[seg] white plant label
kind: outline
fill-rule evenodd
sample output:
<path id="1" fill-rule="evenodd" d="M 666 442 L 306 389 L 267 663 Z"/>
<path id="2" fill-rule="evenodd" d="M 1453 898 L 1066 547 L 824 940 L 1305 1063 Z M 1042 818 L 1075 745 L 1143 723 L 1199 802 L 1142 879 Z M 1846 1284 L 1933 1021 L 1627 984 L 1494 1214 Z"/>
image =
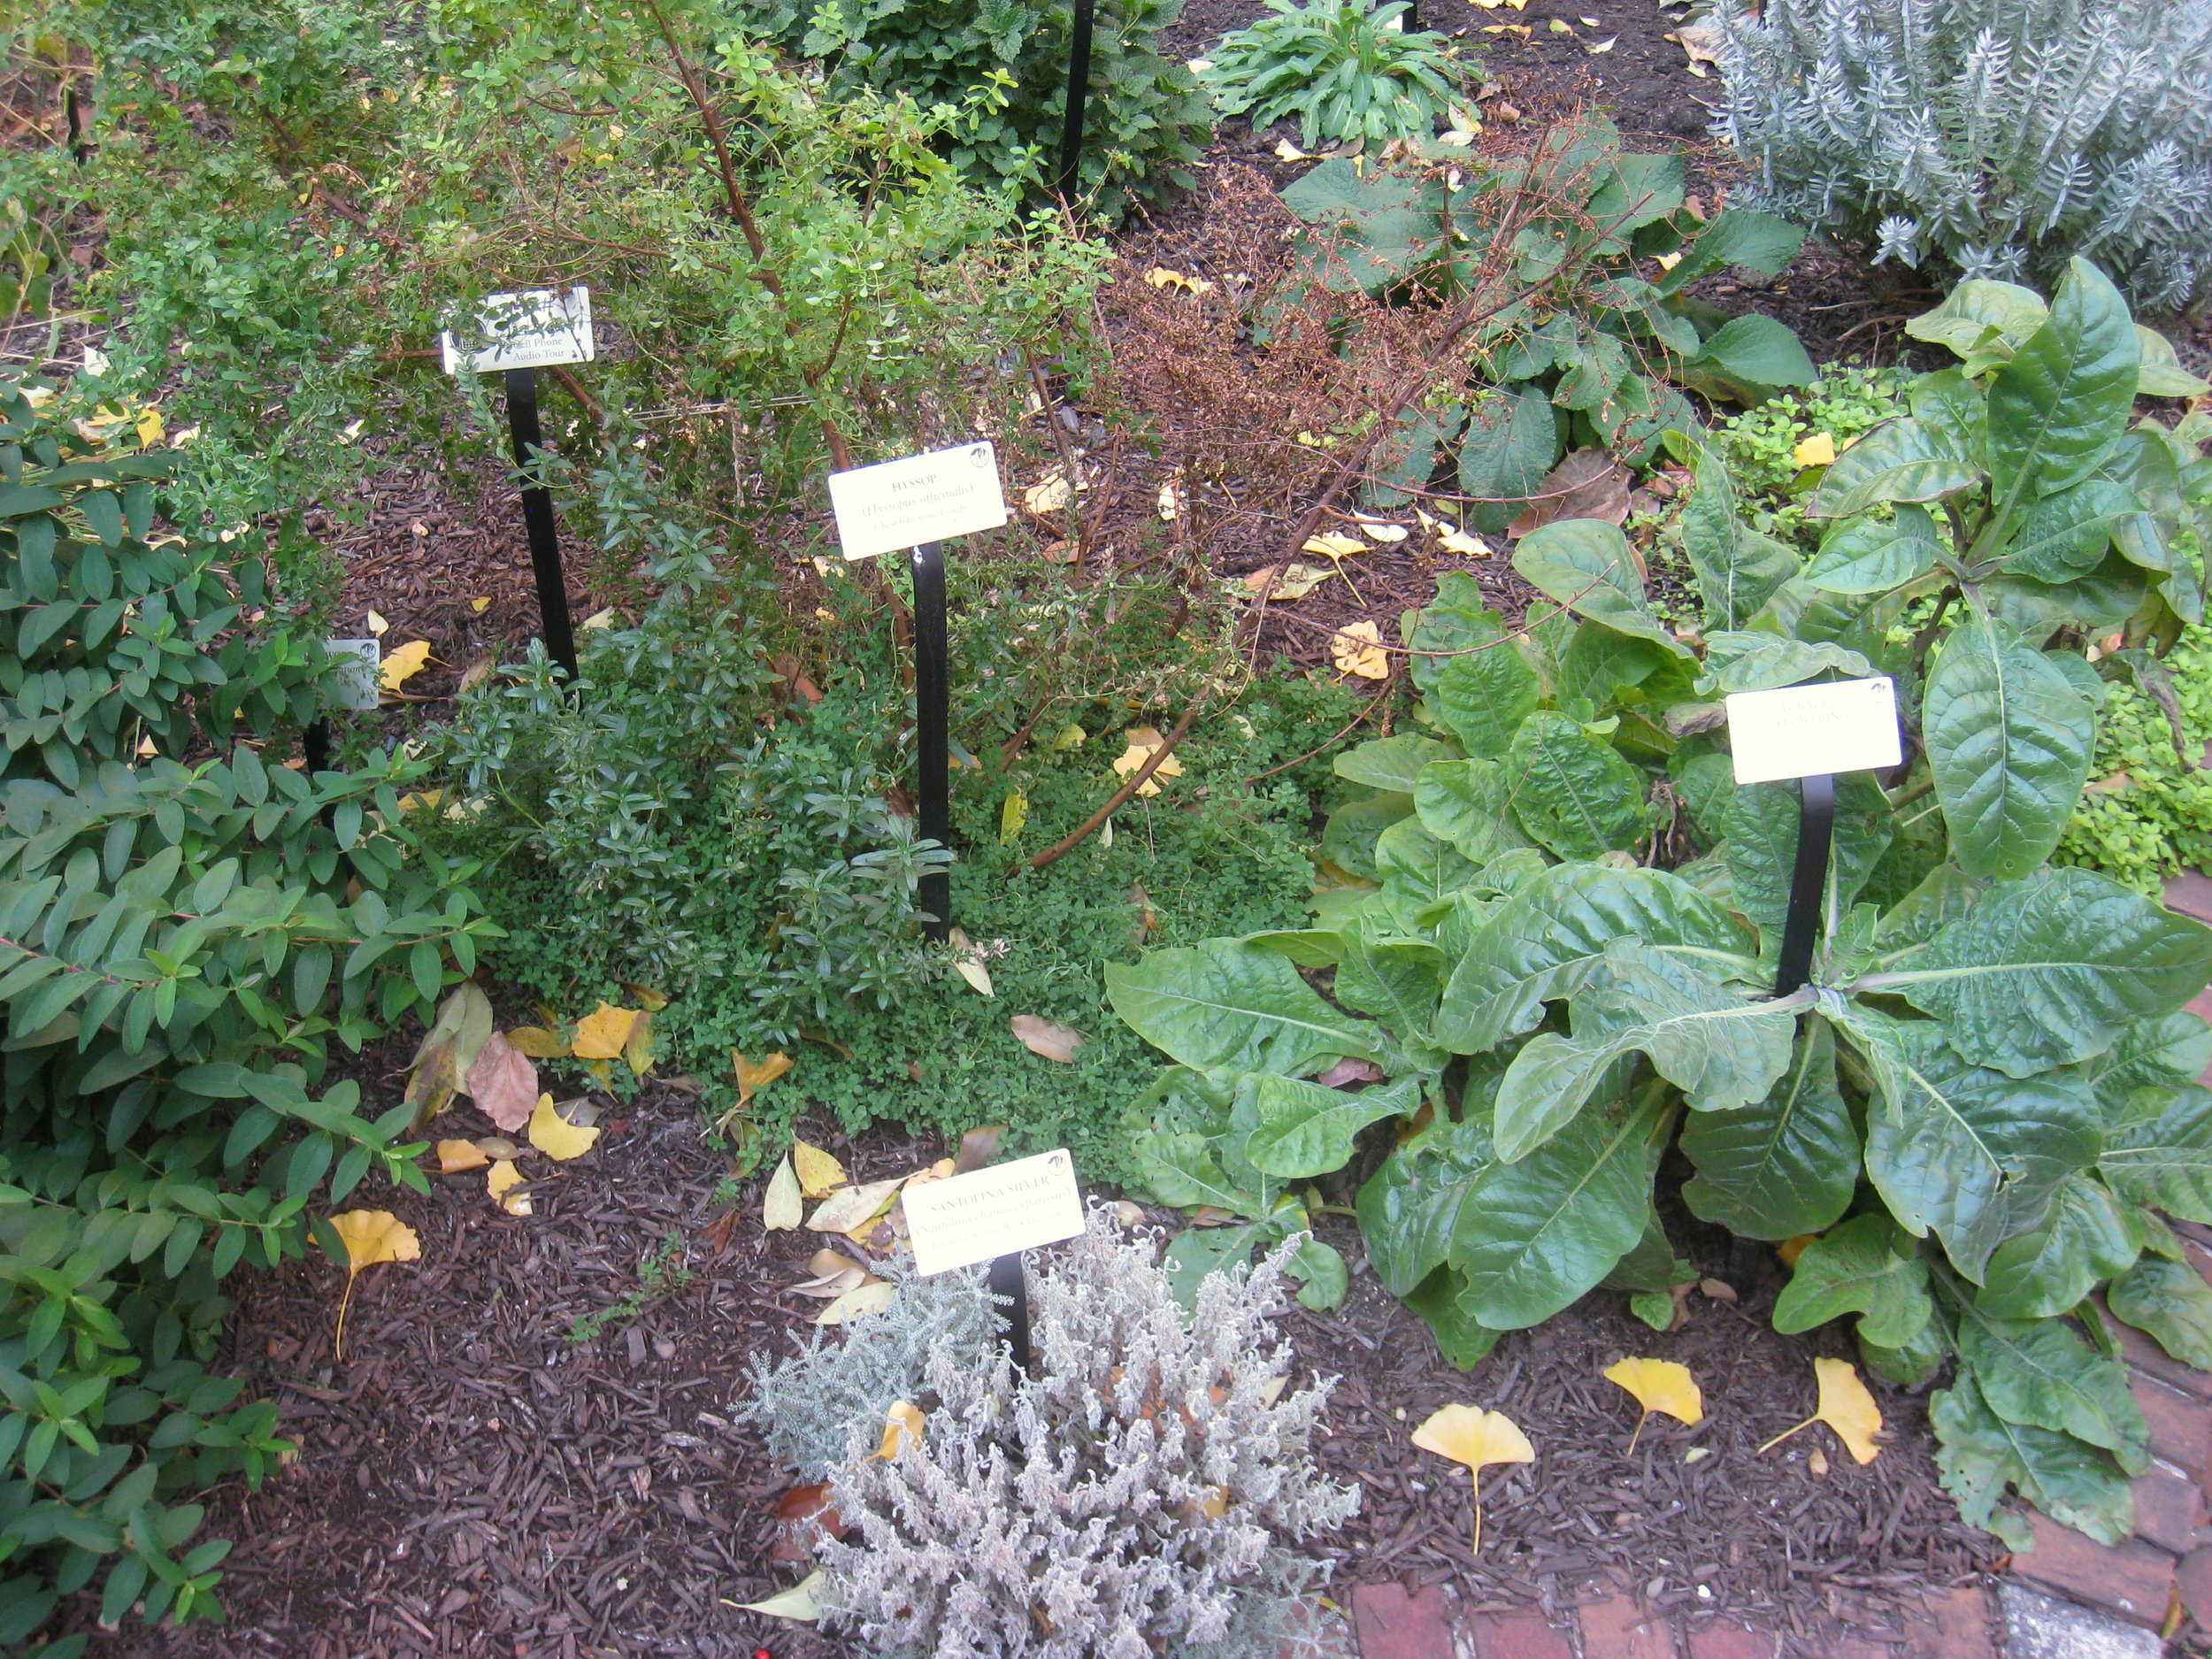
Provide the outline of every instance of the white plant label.
<path id="1" fill-rule="evenodd" d="M 1085 1230 L 1085 1215 L 1069 1152 L 1060 1149 L 905 1188 L 902 1197 L 918 1272 L 927 1276 L 1075 1237 Z"/>
<path id="2" fill-rule="evenodd" d="M 335 707 L 354 710 L 376 710 L 380 705 L 381 662 L 380 641 L 374 638 L 326 640 L 325 652 L 337 662 L 332 681 L 332 700 Z"/>
<path id="3" fill-rule="evenodd" d="M 993 444 L 984 442 L 830 474 L 828 483 L 844 558 L 856 560 L 1004 526 L 1009 517 Z"/>
<path id="4" fill-rule="evenodd" d="M 480 373 L 593 361 L 596 352 L 588 288 L 578 286 L 565 295 L 549 288 L 488 296 L 477 309 L 474 329 L 466 332 L 488 343 L 473 351 L 458 344 L 450 330 L 441 334 L 445 373 L 455 375 L 469 371 Z"/>
<path id="5" fill-rule="evenodd" d="M 1735 781 L 1743 785 L 1893 767 L 1901 761 L 1902 750 L 1893 681 L 1886 677 L 1732 694 L 1725 699 Z"/>

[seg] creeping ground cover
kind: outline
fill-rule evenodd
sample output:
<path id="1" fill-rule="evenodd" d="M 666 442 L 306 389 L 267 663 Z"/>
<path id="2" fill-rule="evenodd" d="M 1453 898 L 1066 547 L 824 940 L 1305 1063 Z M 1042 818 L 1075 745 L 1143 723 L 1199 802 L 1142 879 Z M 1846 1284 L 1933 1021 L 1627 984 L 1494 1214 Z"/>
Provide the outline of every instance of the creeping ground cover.
<path id="1" fill-rule="evenodd" d="M 2009 284 L 1968 283 L 1922 326 L 1962 360 L 1910 383 L 1906 407 L 1803 480 L 1811 557 L 1748 526 L 1725 465 L 1694 439 L 1668 435 L 1695 478 L 1680 530 L 1703 620 L 1685 638 L 1655 617 L 1637 557 L 1611 524 L 1570 518 L 1525 535 L 1514 566 L 1548 599 L 1510 631 L 1463 578 L 1403 620 L 1422 728 L 1358 746 L 1335 764 L 1371 793 L 1331 816 L 1311 925 L 1160 950 L 1105 972 L 1114 1009 L 1173 1062 L 1128 1110 L 1153 1194 L 1245 1218 L 1187 1248 L 1222 1257 L 1293 1225 L 1309 1179 L 1356 1164 L 1360 1227 L 1372 1268 L 1463 1366 L 1598 1286 L 1659 1293 L 1684 1277 L 1654 1209 L 1654 1175 L 1671 1146 L 1695 1171 L 1681 1194 L 1693 1214 L 1751 1239 L 1802 1244 L 1775 1320 L 1786 1331 L 1852 1314 L 1865 1363 L 1901 1382 L 1951 1375 L 1932 1402 L 1945 1480 L 1969 1520 L 2024 1544 L 2007 1490 L 2108 1542 L 2125 1537 L 2148 1438 L 2092 1293 L 2181 1356 L 2205 1363 L 2211 1301 L 2161 1214 L 2212 1222 L 2212 1095 L 2196 1086 L 2212 1036 L 2182 1005 L 2212 978 L 2212 932 L 2098 872 L 2050 863 L 2089 776 L 2108 676 L 2131 675 L 2130 652 L 2201 617 L 2201 587 L 2184 541 L 2202 533 L 2212 467 L 2133 402 L 2165 370 L 2101 273 L 2077 260 L 2049 302 Z M 1797 831 L 1797 787 L 1733 783 L 1722 695 L 1875 672 L 1893 677 L 1909 742 L 1901 768 L 1839 779 L 1836 840 L 1811 983 L 1784 998 L 1770 994 Z"/>

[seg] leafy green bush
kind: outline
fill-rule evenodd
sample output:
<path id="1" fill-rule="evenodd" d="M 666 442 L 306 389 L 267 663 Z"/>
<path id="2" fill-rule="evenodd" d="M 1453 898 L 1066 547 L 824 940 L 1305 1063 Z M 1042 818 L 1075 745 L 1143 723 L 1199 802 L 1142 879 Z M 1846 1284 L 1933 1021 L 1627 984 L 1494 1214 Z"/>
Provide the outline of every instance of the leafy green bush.
<path id="1" fill-rule="evenodd" d="M 828 62 L 833 92 L 865 88 L 945 112 L 942 142 L 961 172 L 982 187 L 1051 188 L 1059 161 L 1073 23 L 1071 0 L 986 0 L 980 7 L 949 0 L 830 0 L 810 10 L 793 0 L 749 0 L 752 15 L 790 51 Z M 1195 182 L 1190 168 L 1211 134 L 1206 100 L 1190 70 L 1159 55 L 1156 37 L 1179 16 L 1182 0 L 1099 0 L 1094 16 L 1085 151 L 1075 190 L 1107 219 L 1118 219 L 1133 200 L 1159 200 L 1171 187 L 1188 188 Z"/>
<path id="2" fill-rule="evenodd" d="M 2212 866 L 2212 775 L 2200 764 L 2212 736 L 2212 633 L 2193 626 L 2185 629 L 2174 649 L 2156 664 L 2144 664 L 2144 672 L 2164 677 L 2158 689 L 2172 702 L 2170 714 L 2158 697 L 2125 682 L 2112 685 L 2101 711 L 2092 780 L 2055 855 L 2060 862 L 2099 870 L 2142 892 L 2156 894 L 2164 878 L 2180 870 Z"/>
<path id="3" fill-rule="evenodd" d="M 2212 134 L 2196 115 L 2212 97 L 2212 4 L 2196 0 L 2131 7 L 2092 0 L 1906 0 L 1877 9 L 1849 0 L 1770 0 L 1763 7 L 1723 4 L 1713 12 L 1729 99 L 1718 128 L 1748 164 L 1758 202 L 1792 218 L 1873 243 L 1876 258 L 1953 267 L 1970 278 L 2055 278 L 2073 253 L 2095 257 L 2144 307 L 2177 311 L 2212 293 L 2212 226 L 2201 180 L 2212 158 Z"/>
<path id="4" fill-rule="evenodd" d="M 1376 8 L 1367 0 L 1268 0 L 1268 15 L 1223 39 L 1204 77 L 1224 114 L 1247 114 L 1256 129 L 1296 115 L 1305 146 L 1360 139 L 1370 144 L 1432 136 L 1454 99 L 1464 96 L 1471 72 L 1444 35 L 1433 31 L 1407 33 L 1402 27 L 1403 4 Z"/>
<path id="5" fill-rule="evenodd" d="M 365 1118 L 357 1083 L 326 1081 L 333 1040 L 355 1050 L 470 969 L 485 926 L 456 870 L 422 850 L 398 802 L 425 769 L 396 754 L 317 775 L 266 762 L 255 740 L 284 736 L 317 707 L 329 664 L 272 603 L 259 548 L 155 534 L 156 486 L 171 457 L 118 452 L 91 437 L 88 406 L 11 375 L 0 379 L 0 606 L 13 620 L 0 644 L 9 760 L 0 794 L 0 993 L 9 1020 L 6 1111 L 0 1134 L 0 1642 L 27 1640 L 62 1596 L 98 1582 L 103 1620 L 212 1616 L 222 1540 L 192 1541 L 204 1515 L 188 1493 L 233 1473 L 257 1484 L 281 1449 L 273 1403 L 240 1402 L 241 1384 L 207 1371 L 227 1303 L 220 1285 L 242 1261 L 268 1265 L 302 1250 L 311 1203 L 342 1199 L 373 1174 L 422 1189 L 405 1110 Z M 84 1646 L 80 1635 L 40 1649 L 65 1659 Z"/>
<path id="6" fill-rule="evenodd" d="M 2085 654 L 2090 635 L 2149 633 L 2200 606 L 2194 573 L 2174 551 L 2207 465 L 2162 425 L 2129 423 L 2146 353 L 2115 288 L 2078 261 L 2050 305 L 1973 334 L 1964 366 L 1916 380 L 1908 414 L 1875 427 L 1819 474 L 1806 511 L 1827 533 L 1810 561 L 1742 522 L 1732 480 L 1711 451 L 1678 436 L 1696 475 L 1684 533 L 1703 612 L 1702 656 L 1656 620 L 1621 532 L 1591 518 L 1550 524 L 1522 540 L 1515 567 L 1551 600 L 1513 633 L 1461 581 L 1405 621 L 1431 731 L 1356 748 L 1337 769 L 1378 793 L 1333 815 L 1322 849 L 1341 875 L 1309 927 L 1209 941 L 1105 971 L 1116 1011 L 1176 1062 L 1132 1113 L 1138 1156 L 1161 1200 L 1265 1216 L 1280 1191 L 1347 1166 L 1366 1125 L 1403 1119 L 1356 1206 L 1371 1263 L 1463 1366 L 1601 1284 L 1648 1293 L 1679 1277 L 1652 1199 L 1661 1153 L 1676 1143 L 1696 1171 L 1682 1196 L 1695 1215 L 1757 1240 L 1815 1234 L 1775 1312 L 1785 1331 L 1854 1312 L 1865 1362 L 1902 1381 L 1958 1367 L 1932 1405 L 1945 1479 L 1968 1519 L 2025 1547 L 2020 1518 L 1997 1507 L 2007 1487 L 2108 1542 L 2126 1536 L 2148 1435 L 2086 1296 L 2109 1282 L 2113 1310 L 2200 1363 L 2212 1302 L 2157 1211 L 2211 1222 L 2212 1094 L 2196 1086 L 2212 1036 L 2182 1005 L 2212 977 L 2212 932 L 2096 873 L 2049 865 L 2090 771 L 2103 681 Z M 1794 855 L 1798 789 L 1734 784 L 1718 695 L 1873 672 L 1893 677 L 1913 741 L 1897 774 L 1839 780 L 1835 856 L 1810 984 L 1780 999 L 1770 992 Z M 1909 603 L 1964 608 L 1955 628 L 1896 626 Z"/>
<path id="7" fill-rule="evenodd" d="M 1495 241 L 1511 247 L 1514 280 L 1536 290 L 1528 305 L 1502 312 L 1480 332 L 1481 354 L 1467 385 L 1440 393 L 1403 415 L 1377 456 L 1375 503 L 1390 506 L 1423 487 L 1455 453 L 1457 488 L 1476 500 L 1472 523 L 1494 533 L 1513 520 L 1567 448 L 1606 448 L 1641 464 L 1655 456 L 1663 430 L 1696 425 L 1694 412 L 1669 380 L 1711 396 L 1755 403 L 1779 387 L 1810 384 L 1816 372 L 1786 326 L 1757 313 L 1730 319 L 1684 293 L 1689 283 L 1732 265 L 1775 274 L 1797 253 L 1804 233 L 1766 213 L 1731 209 L 1705 224 L 1686 211 L 1683 157 L 1626 152 L 1610 123 L 1592 118 L 1547 134 L 1530 157 L 1494 160 L 1431 145 L 1422 163 L 1362 169 L 1341 158 L 1325 161 L 1284 190 L 1284 204 L 1315 229 L 1302 240 L 1313 280 L 1425 304 L 1451 302 L 1479 280 L 1479 253 Z M 1665 255 L 1676 261 L 1655 282 L 1638 274 L 1637 259 Z"/>

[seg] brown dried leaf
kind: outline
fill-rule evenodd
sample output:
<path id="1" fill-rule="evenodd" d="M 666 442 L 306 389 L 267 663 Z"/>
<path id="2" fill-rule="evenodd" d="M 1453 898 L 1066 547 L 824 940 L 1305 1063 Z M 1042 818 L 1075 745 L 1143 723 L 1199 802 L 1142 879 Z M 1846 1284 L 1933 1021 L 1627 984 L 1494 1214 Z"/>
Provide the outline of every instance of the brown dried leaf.
<path id="1" fill-rule="evenodd" d="M 511 1046 L 505 1037 L 495 1032 L 487 1041 L 466 1076 L 466 1091 L 487 1118 L 500 1130 L 511 1133 L 522 1129 L 528 1121 L 540 1091 L 535 1067 L 532 1060 Z"/>
<path id="2" fill-rule="evenodd" d="M 733 1047 L 730 1052 L 740 1097 L 740 1109 L 749 1107 L 756 1093 L 792 1069 L 794 1063 L 790 1056 L 780 1052 L 771 1052 L 757 1064 L 750 1061 Z"/>
<path id="3" fill-rule="evenodd" d="M 984 1167 L 995 1160 L 1006 1125 L 992 1125 L 972 1129 L 964 1133 L 954 1158 L 955 1172 L 966 1173 Z"/>
<path id="4" fill-rule="evenodd" d="M 1518 539 L 1549 523 L 1570 518 L 1594 518 L 1617 526 L 1626 522 L 1629 488 L 1627 470 L 1604 449 L 1582 449 L 1571 452 L 1540 482 L 1536 496 L 1506 531 L 1509 538 Z"/>
<path id="5" fill-rule="evenodd" d="M 1081 1034 L 1068 1027 L 1031 1015 L 1016 1015 L 1010 1021 L 1013 1033 L 1031 1052 L 1047 1059 L 1064 1064 L 1072 1064 L 1077 1051 L 1086 1042 Z"/>

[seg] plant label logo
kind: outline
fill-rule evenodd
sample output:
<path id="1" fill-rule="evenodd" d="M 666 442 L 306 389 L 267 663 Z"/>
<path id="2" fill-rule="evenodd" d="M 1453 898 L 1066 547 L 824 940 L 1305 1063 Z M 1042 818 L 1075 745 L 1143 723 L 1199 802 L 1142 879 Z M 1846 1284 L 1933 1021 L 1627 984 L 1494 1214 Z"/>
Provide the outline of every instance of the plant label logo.
<path id="1" fill-rule="evenodd" d="M 993 444 L 979 442 L 831 474 L 828 482 L 843 556 L 849 562 L 1002 526 L 1008 523 L 1008 512 Z"/>
<path id="2" fill-rule="evenodd" d="M 326 654 L 336 661 L 336 671 L 330 682 L 331 701 L 335 707 L 345 710 L 374 711 L 380 705 L 381 663 L 380 641 L 370 639 L 330 640 L 324 642 Z"/>
<path id="3" fill-rule="evenodd" d="M 1735 781 L 1742 785 L 1893 767 L 1903 758 L 1892 679 L 1879 677 L 1733 694 L 1725 698 Z"/>
<path id="4" fill-rule="evenodd" d="M 1075 1237 L 1085 1230 L 1085 1215 L 1069 1152 L 1058 1149 L 937 1181 L 908 1186 L 902 1196 L 918 1273 L 927 1276 Z"/>
<path id="5" fill-rule="evenodd" d="M 488 296 L 472 314 L 456 319 L 461 342 L 451 329 L 440 335 L 445 371 L 454 376 L 468 371 L 480 373 L 593 361 L 596 353 L 588 288 L 579 286 L 564 295 L 549 288 Z"/>

